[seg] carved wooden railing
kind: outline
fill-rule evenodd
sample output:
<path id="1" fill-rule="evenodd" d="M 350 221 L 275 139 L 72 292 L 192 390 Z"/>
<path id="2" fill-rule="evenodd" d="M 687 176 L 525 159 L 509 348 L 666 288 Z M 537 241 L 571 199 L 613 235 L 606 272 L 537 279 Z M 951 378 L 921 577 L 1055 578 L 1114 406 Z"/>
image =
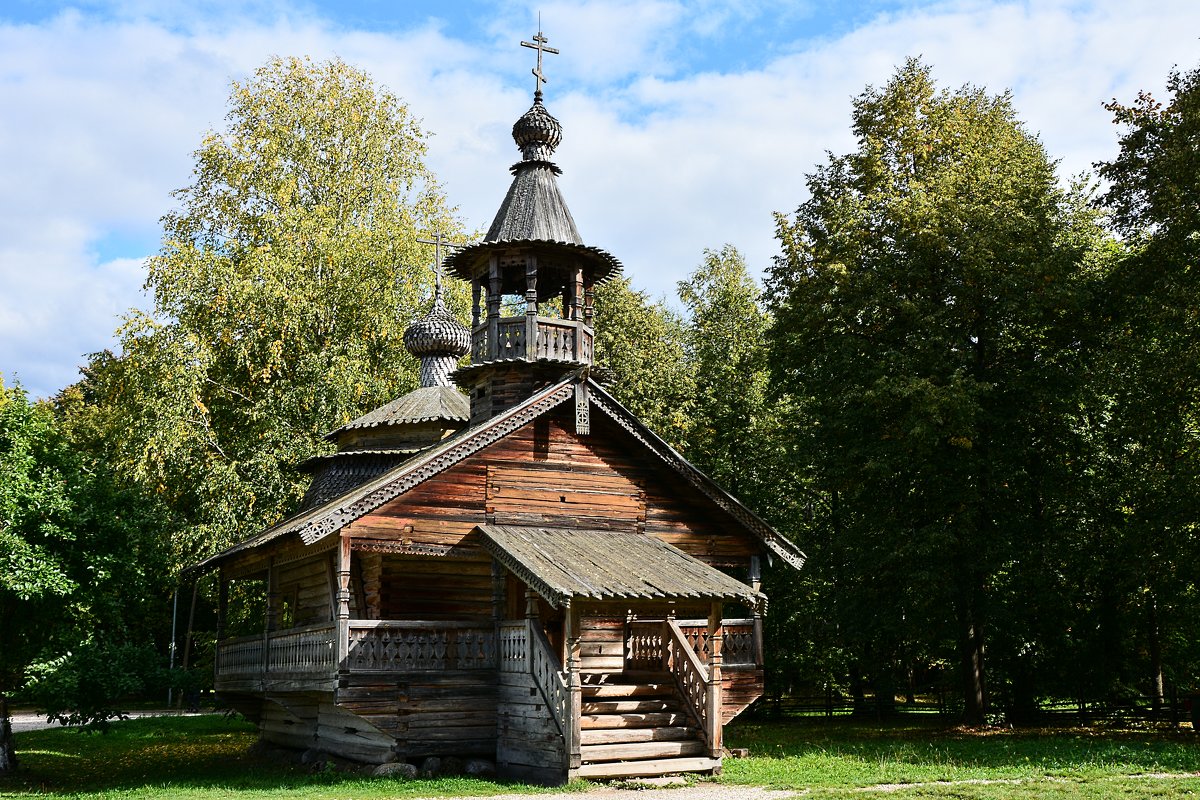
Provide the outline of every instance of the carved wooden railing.
<path id="1" fill-rule="evenodd" d="M 710 681 L 708 668 L 702 663 L 676 620 L 668 619 L 662 623 L 666 649 L 666 660 L 668 669 L 672 674 L 689 711 L 691 712 L 711 747 L 710 722 L 714 717 L 719 720 L 720 708 L 710 709 Z"/>
<path id="2" fill-rule="evenodd" d="M 217 664 L 217 676 L 225 678 L 254 677 L 260 676 L 264 670 L 263 645 L 263 635 L 257 635 L 224 640 L 218 643 L 216 656 Z"/>
<path id="3" fill-rule="evenodd" d="M 451 670 L 494 669 L 496 665 L 496 642 L 493 628 L 472 623 L 374 620 L 351 620 L 349 624 L 349 645 L 345 667 L 352 672 L 397 672 Z"/>
<path id="4" fill-rule="evenodd" d="M 665 661 L 664 632 L 662 620 L 648 621 L 635 620 L 629 623 L 626 638 L 625 661 L 625 669 L 637 671 L 657 671 L 663 669 Z"/>
<path id="5" fill-rule="evenodd" d="M 335 666 L 336 656 L 333 625 L 327 623 L 300 627 L 272 633 L 268 639 L 268 652 L 267 671 L 273 673 L 303 673 L 328 672 Z"/>
<path id="6" fill-rule="evenodd" d="M 217 650 L 217 674 L 219 678 L 258 677 L 268 673 L 272 675 L 289 675 L 331 672 L 335 666 L 336 658 L 334 627 L 332 623 L 318 623 L 259 635 L 226 640 L 219 643 Z"/>
<path id="7" fill-rule="evenodd" d="M 591 362 L 593 358 L 593 330 L 581 321 L 538 316 L 534 318 L 534 327 L 531 334 L 527 316 L 501 317 L 491 322 L 485 321 L 472 329 L 472 360 L 476 363 L 498 359 L 544 359 Z M 489 341 L 489 332 L 494 324 L 495 328 L 494 341 Z"/>
<path id="8" fill-rule="evenodd" d="M 529 638 L 527 634 L 527 625 L 525 620 L 519 621 L 507 621 L 500 624 L 498 643 L 498 668 L 501 672 L 514 673 L 524 673 L 528 671 L 528 660 Z"/>
<path id="9" fill-rule="evenodd" d="M 529 647 L 530 673 L 542 694 L 544 700 L 566 742 L 567 752 L 570 752 L 570 700 L 566 677 L 559 669 L 551 647 L 539 625 L 533 624 L 529 627 L 532 633 Z"/>
<path id="10" fill-rule="evenodd" d="M 761 654 L 757 652 L 757 642 L 754 619 L 727 619 L 722 622 L 723 635 L 722 658 L 723 667 L 740 667 L 761 665 L 762 661 Z M 707 620 L 680 620 L 678 624 L 702 663 L 708 664 L 709 653 Z"/>

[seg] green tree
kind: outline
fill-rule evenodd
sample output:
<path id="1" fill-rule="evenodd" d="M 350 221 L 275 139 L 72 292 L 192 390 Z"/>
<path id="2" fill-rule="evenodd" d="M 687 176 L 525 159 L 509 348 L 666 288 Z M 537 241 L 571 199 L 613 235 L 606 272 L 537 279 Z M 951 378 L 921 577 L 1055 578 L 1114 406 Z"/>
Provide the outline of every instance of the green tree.
<path id="1" fill-rule="evenodd" d="M 691 409 L 692 420 L 685 447 L 686 456 L 736 495 L 755 493 L 764 481 L 761 438 L 768 428 L 766 394 L 769 379 L 765 333 L 770 319 L 759 305 L 760 288 L 749 273 L 742 255 L 729 244 L 719 251 L 705 250 L 703 263 L 685 280 L 678 283 L 679 296 L 686 310 L 686 349 L 695 379 L 695 399 Z"/>
<path id="2" fill-rule="evenodd" d="M 94 356 L 82 389 L 94 403 L 87 426 L 115 460 L 189 522 L 190 535 L 177 542 L 177 561 L 190 563 L 280 519 L 302 495 L 306 481 L 293 465 L 324 450 L 324 432 L 416 385 L 416 364 L 402 345 L 402 332 L 430 292 L 432 248 L 415 241 L 437 230 L 456 237 L 461 229 L 424 159 L 426 135 L 403 103 L 346 63 L 273 58 L 247 82 L 233 84 L 227 130 L 209 134 L 196 152 L 193 183 L 175 193 L 180 207 L 163 217 L 163 247 L 149 262 L 147 286 L 156 301 L 153 314 L 134 313 L 120 330 L 121 354 Z M 451 301 L 465 311 L 464 296 Z"/>
<path id="3" fill-rule="evenodd" d="M 681 319 L 662 302 L 651 302 L 645 293 L 632 288 L 628 278 L 621 277 L 600 285 L 595 291 L 595 349 L 597 365 L 609 372 L 608 386 L 616 398 L 653 430 L 674 446 L 680 446 L 689 433 L 695 378 L 687 356 L 684 325 Z"/>
<path id="4" fill-rule="evenodd" d="M 154 655 L 156 634 L 164 628 L 164 603 L 170 576 L 160 531 L 170 526 L 170 518 L 156 503 L 122 481 L 107 465 L 89 457 L 71 444 L 49 404 L 31 404 L 20 387 L 7 388 L 0 383 L 0 696 L 0 707 L 8 694 L 25 689 L 33 676 L 57 683 L 58 691 L 39 693 L 36 698 L 48 711 L 83 722 L 101 722 L 111 715 L 124 687 L 140 684 L 146 673 L 128 660 L 108 661 L 105 667 L 115 682 L 107 688 L 89 682 L 86 674 L 69 689 L 64 680 L 85 653 L 116 652 Z M 6 715 L 0 712 L 0 772 L 16 765 Z"/>
<path id="5" fill-rule="evenodd" d="M 1200 691 L 1198 618 L 1200 613 L 1196 566 L 1200 553 L 1200 395 L 1200 170 L 1200 68 L 1169 74 L 1166 100 L 1161 102 L 1145 91 L 1129 106 L 1114 101 L 1107 106 L 1122 129 L 1117 158 L 1097 166 L 1110 185 L 1103 199 L 1127 245 L 1127 253 L 1108 277 L 1105 294 L 1110 321 L 1106 375 L 1111 403 L 1106 421 L 1108 516 L 1114 542 L 1110 550 L 1113 562 L 1139 565 L 1111 590 L 1114 605 L 1137 621 L 1113 634 L 1140 644 L 1149 657 L 1142 672 L 1156 701 L 1161 703 L 1165 682 Z"/>
<path id="6" fill-rule="evenodd" d="M 1018 123 L 1010 98 L 967 87 L 955 91 L 937 90 L 927 66 L 910 59 L 882 89 L 868 88 L 853 104 L 856 152 L 831 158 L 807 178 L 811 198 L 777 224 L 783 252 L 769 275 L 774 317 L 772 362 L 776 383 L 808 417 L 795 433 L 796 448 L 816 466 L 816 482 L 827 498 L 828 561 L 839 620 L 859 658 L 879 672 L 901 669 L 913 650 L 943 655 L 959 666 L 966 721 L 980 723 L 987 708 L 984 656 L 997 576 L 1015 567 L 1022 531 L 1052 531 L 1059 521 L 1033 518 L 1057 507 L 1043 498 L 1058 492 L 1043 465 L 1054 463 L 1078 395 L 1078 334 L 1085 249 L 1092 220 L 1057 185 L 1054 168 L 1040 143 Z"/>

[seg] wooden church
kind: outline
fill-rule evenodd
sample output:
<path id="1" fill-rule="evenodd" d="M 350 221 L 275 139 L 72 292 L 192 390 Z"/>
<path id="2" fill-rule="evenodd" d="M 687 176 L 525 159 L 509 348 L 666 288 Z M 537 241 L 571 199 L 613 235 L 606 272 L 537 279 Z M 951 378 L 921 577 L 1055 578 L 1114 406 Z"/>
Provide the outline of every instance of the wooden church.
<path id="1" fill-rule="evenodd" d="M 437 756 L 492 759 L 502 776 L 555 784 L 570 779 L 720 771 L 723 725 L 760 696 L 763 688 L 760 562 L 765 554 L 799 569 L 804 555 L 637 420 L 593 376 L 593 289 L 622 269 L 612 254 L 583 243 L 557 184 L 553 156 L 563 129 L 541 102 L 541 33 L 534 105 L 512 127 L 521 155 L 509 190 L 486 237 L 447 258 L 447 269 L 473 287 L 473 320 L 469 331 L 448 313 L 438 292 L 430 313 L 406 330 L 405 344 L 421 361 L 421 388 L 335 430 L 337 452 L 309 464 L 314 479 L 298 514 L 198 566 L 219 571 L 220 599 L 215 685 L 220 696 L 258 723 L 263 740 L 287 747 L 316 749 L 369 764 Z M 230 637 L 230 597 L 239 582 L 258 582 L 267 596 L 259 633 Z"/>

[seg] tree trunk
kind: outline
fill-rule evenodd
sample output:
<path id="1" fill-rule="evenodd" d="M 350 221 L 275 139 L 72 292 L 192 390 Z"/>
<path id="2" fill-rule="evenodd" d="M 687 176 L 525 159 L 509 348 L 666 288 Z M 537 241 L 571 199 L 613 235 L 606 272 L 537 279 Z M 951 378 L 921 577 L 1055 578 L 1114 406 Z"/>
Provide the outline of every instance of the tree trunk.
<path id="1" fill-rule="evenodd" d="M 979 607 L 978 576 L 974 577 L 962 593 L 960 615 L 960 654 L 963 685 L 964 715 L 963 722 L 968 725 L 976 726 L 985 724 L 986 703 L 984 663 L 984 638 L 982 621 Z"/>
<path id="2" fill-rule="evenodd" d="M 1156 714 L 1162 710 L 1165 695 L 1164 686 L 1162 651 L 1156 598 L 1151 594 L 1149 604 L 1149 650 L 1152 685 L 1151 697 L 1153 710 Z"/>
<path id="3" fill-rule="evenodd" d="M 0 692 L 0 775 L 9 774 L 17 768 L 17 762 L 8 709 L 7 698 L 4 694 Z"/>

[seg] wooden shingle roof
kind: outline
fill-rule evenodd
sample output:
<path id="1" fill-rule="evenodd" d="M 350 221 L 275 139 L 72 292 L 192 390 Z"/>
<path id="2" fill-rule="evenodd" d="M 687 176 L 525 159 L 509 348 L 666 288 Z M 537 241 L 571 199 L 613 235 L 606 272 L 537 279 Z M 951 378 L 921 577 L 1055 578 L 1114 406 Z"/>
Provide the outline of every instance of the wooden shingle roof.
<path id="1" fill-rule="evenodd" d="M 454 386 L 430 386 L 416 389 L 342 426 L 326 435 L 326 439 L 335 441 L 341 432 L 357 429 L 434 421 L 465 422 L 469 419 L 470 407 L 468 398 Z"/>
<path id="2" fill-rule="evenodd" d="M 490 525 L 476 527 L 485 550 L 555 607 L 567 607 L 575 599 L 610 600 L 683 599 L 741 602 L 756 608 L 764 607 L 766 599 L 763 594 L 672 546 L 649 535 L 610 531 Z"/>

